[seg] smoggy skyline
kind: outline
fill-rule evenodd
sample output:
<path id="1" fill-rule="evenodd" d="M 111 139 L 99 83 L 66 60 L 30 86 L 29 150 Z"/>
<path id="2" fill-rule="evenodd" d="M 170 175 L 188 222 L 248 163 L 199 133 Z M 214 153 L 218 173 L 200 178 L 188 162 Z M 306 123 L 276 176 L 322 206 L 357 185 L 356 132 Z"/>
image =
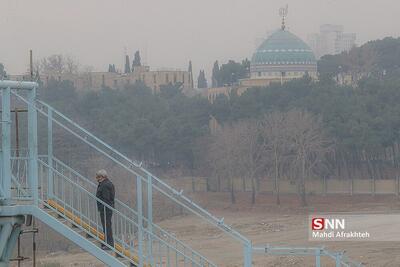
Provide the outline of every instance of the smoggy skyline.
<path id="1" fill-rule="evenodd" d="M 200 1 L 184 0 L 146 0 L 87 0 L 83 1 L 49 0 L 0 0 L 0 25 L 1 29 L 0 48 L 0 60 L 6 67 L 8 73 L 16 74 L 26 71 L 28 64 L 28 51 L 33 48 L 35 60 L 53 54 L 70 55 L 79 61 L 82 66 L 93 66 L 95 71 L 106 71 L 110 63 L 116 64 L 117 68 L 123 68 L 125 49 L 132 59 L 134 51 L 141 50 L 142 61 L 155 69 L 164 67 L 186 69 L 190 58 L 193 63 L 195 79 L 200 69 L 205 69 L 208 77 L 214 61 L 218 60 L 223 63 L 230 59 L 240 60 L 251 56 L 255 48 L 256 40 L 265 37 L 267 33 L 278 28 L 281 22 L 278 11 L 281 6 L 289 5 L 289 15 L 287 19 L 288 30 L 305 40 L 310 33 L 318 32 L 320 24 L 339 24 L 344 26 L 345 32 L 353 32 L 357 34 L 357 45 L 363 44 L 367 41 L 390 36 L 396 37 L 400 36 L 399 20 L 396 12 L 400 6 L 396 0 L 369 1 L 355 0 L 288 0 L 284 1 L 256 0 L 204 0 Z"/>

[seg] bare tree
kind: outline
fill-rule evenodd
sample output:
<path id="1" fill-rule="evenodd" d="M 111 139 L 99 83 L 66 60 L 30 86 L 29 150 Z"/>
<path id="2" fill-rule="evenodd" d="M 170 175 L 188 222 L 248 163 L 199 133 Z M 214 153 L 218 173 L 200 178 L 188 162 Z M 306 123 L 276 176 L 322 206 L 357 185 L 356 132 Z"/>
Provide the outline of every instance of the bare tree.
<path id="1" fill-rule="evenodd" d="M 226 125 L 217 131 L 214 136 L 210 151 L 209 164 L 214 171 L 214 175 L 218 177 L 218 178 L 223 177 L 228 180 L 231 194 L 231 202 L 235 204 L 234 178 L 242 176 L 243 178 L 251 181 L 252 189 L 252 203 L 254 204 L 256 200 L 256 181 L 264 167 L 265 161 L 263 160 L 264 152 L 263 139 L 261 133 L 260 123 L 256 121 L 252 121 L 240 121 L 232 125 Z"/>
<path id="2" fill-rule="evenodd" d="M 231 195 L 231 202 L 233 205 L 236 201 L 234 187 L 234 179 L 237 175 L 238 171 L 238 167 L 237 163 L 239 159 L 238 150 L 236 145 L 238 139 L 237 132 L 233 131 L 231 126 L 225 125 L 215 133 L 209 152 L 209 163 L 212 168 L 214 173 L 217 177 L 221 177 L 225 178 L 229 182 L 229 186 Z"/>
<path id="3" fill-rule="evenodd" d="M 332 151 L 332 142 L 325 136 L 320 118 L 316 118 L 312 114 L 302 111 L 296 110 L 292 110 L 287 113 L 287 129 L 289 144 L 289 148 L 294 157 L 292 164 L 292 168 L 300 174 L 297 180 L 298 190 L 301 197 L 301 203 L 303 206 L 307 206 L 305 184 L 306 175 L 311 175 L 318 165 L 321 165 L 328 153 Z"/>
<path id="4" fill-rule="evenodd" d="M 59 54 L 55 54 L 35 62 L 35 69 L 40 70 L 38 71 L 50 74 L 55 74 L 59 75 L 64 74 L 77 74 L 79 71 L 79 62 L 71 56 L 66 56 Z"/>
<path id="5" fill-rule="evenodd" d="M 284 113 L 278 112 L 266 115 L 262 121 L 240 121 L 232 125 L 226 125 L 217 131 L 214 137 L 209 150 L 209 165 L 217 177 L 223 177 L 229 181 L 231 196 L 231 202 L 235 204 L 234 179 L 241 176 L 252 181 L 252 201 L 254 205 L 256 198 L 256 179 L 261 176 L 266 167 L 273 170 L 274 176 L 275 192 L 277 196 L 277 204 L 280 205 L 279 181 L 283 174 L 283 169 L 295 176 L 302 205 L 307 206 L 305 184 L 306 176 L 317 175 L 324 165 L 327 156 L 333 149 L 332 143 L 325 135 L 320 119 L 307 112 L 295 110 Z"/>
<path id="6" fill-rule="evenodd" d="M 277 205 L 280 205 L 280 195 L 279 182 L 281 175 L 282 166 L 284 165 L 289 153 L 289 142 L 290 142 L 287 130 L 288 126 L 287 113 L 277 112 L 273 112 L 265 116 L 262 122 L 262 126 L 263 136 L 265 141 L 264 143 L 266 156 L 263 158 L 267 159 L 267 162 L 273 171 L 274 175 L 274 192 L 276 195 L 276 201 Z"/>
<path id="7" fill-rule="evenodd" d="M 72 74 L 77 74 L 79 71 L 79 63 L 76 59 L 69 55 L 65 57 L 65 67 L 64 69 L 65 73 Z"/>
<path id="8" fill-rule="evenodd" d="M 233 125 L 232 130 L 237 138 L 236 145 L 238 158 L 239 160 L 236 164 L 239 173 L 247 179 L 251 181 L 252 191 L 252 204 L 255 204 L 256 198 L 256 179 L 258 179 L 261 171 L 264 169 L 265 162 L 264 157 L 264 139 L 262 135 L 261 126 L 260 121 L 250 120 L 241 121 Z"/>
<path id="9" fill-rule="evenodd" d="M 47 73 L 62 74 L 65 70 L 65 62 L 64 57 L 60 54 L 56 54 L 58 55 L 52 55 L 46 58 L 43 58 L 41 61 L 41 68 L 43 72 Z"/>

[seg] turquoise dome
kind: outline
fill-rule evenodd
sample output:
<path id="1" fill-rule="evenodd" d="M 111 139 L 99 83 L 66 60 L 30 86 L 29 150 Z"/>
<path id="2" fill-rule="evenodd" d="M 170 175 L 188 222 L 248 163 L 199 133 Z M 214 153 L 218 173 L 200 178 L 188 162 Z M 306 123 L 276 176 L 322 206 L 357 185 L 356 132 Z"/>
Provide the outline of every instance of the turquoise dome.
<path id="1" fill-rule="evenodd" d="M 252 57 L 251 64 L 254 65 L 309 65 L 316 65 L 316 59 L 310 47 L 303 41 L 299 38 L 293 34 L 285 30 L 280 29 L 275 32 L 266 39 L 258 48 L 255 52 Z"/>

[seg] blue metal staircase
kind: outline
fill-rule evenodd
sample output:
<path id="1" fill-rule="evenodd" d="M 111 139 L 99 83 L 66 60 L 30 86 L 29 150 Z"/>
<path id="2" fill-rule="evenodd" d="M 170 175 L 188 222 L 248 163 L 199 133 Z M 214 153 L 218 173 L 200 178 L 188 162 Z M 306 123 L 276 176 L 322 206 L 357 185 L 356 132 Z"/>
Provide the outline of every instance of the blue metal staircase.
<path id="1" fill-rule="evenodd" d="M 0 81 L 2 105 L 1 141 L 0 222 L 0 266 L 6 266 L 18 235 L 25 215 L 32 215 L 109 266 L 217 266 L 208 259 L 163 229 L 153 222 L 153 192 L 159 194 L 231 236 L 243 246 L 244 266 L 251 267 L 252 243 L 239 233 L 224 223 L 223 219 L 218 219 L 183 195 L 182 191 L 177 191 L 138 164 L 122 154 L 47 104 L 36 99 L 37 83 L 27 82 Z M 136 208 L 131 207 L 117 199 L 114 207 L 102 204 L 113 211 L 113 232 L 115 243 L 112 248 L 105 242 L 96 203 L 101 202 L 95 195 L 96 185 L 77 171 L 60 161 L 53 152 L 53 130 L 54 124 L 76 138 L 129 173 L 136 186 Z M 19 150 L 18 155 L 11 150 L 11 124 L 10 108 L 12 101 L 26 105 L 28 110 L 27 126 L 28 146 L 26 150 Z M 47 143 L 45 148 L 38 146 L 38 116 L 47 119 Z M 101 244 L 109 247 L 108 252 L 99 248 Z M 38 149 L 48 151 L 43 155 L 39 155 Z"/>
<path id="2" fill-rule="evenodd" d="M 315 255 L 317 267 L 321 266 L 320 256 L 328 256 L 335 259 L 336 266 L 362 266 L 346 259 L 342 253 L 332 253 L 321 248 L 263 247 L 252 247 L 251 241 L 229 226 L 224 223 L 224 219 L 218 219 L 185 196 L 182 191 L 177 191 L 137 163 L 116 150 L 47 104 L 36 99 L 37 83 L 29 82 L 0 81 L 1 101 L 0 206 L 0 267 L 7 267 L 26 215 L 34 216 L 63 236 L 94 256 L 108 266 L 118 267 L 127 266 L 150 267 L 166 266 L 217 267 L 214 263 L 163 229 L 153 222 L 153 194 L 162 195 L 166 201 L 172 201 L 183 209 L 232 237 L 239 244 L 243 247 L 243 267 L 252 266 L 252 253 L 262 253 L 272 255 Z M 113 208 L 97 198 L 95 193 L 97 185 L 55 156 L 53 140 L 55 126 L 66 132 L 128 173 L 136 187 L 135 197 L 136 207 L 132 207 L 117 199 Z M 26 106 L 28 111 L 27 122 L 27 148 L 14 151 L 11 147 L 11 102 Z M 107 244 L 100 222 L 100 215 L 97 209 L 97 202 L 101 202 L 105 208 L 113 210 L 113 234 L 115 241 L 113 248 Z M 44 118 L 47 123 L 45 128 L 40 128 L 41 135 L 38 134 L 38 117 Z M 39 144 L 38 137 L 47 134 L 45 145 Z M 108 246 L 109 251 L 101 250 L 101 245 Z M 38 150 L 46 152 L 39 155 Z"/>

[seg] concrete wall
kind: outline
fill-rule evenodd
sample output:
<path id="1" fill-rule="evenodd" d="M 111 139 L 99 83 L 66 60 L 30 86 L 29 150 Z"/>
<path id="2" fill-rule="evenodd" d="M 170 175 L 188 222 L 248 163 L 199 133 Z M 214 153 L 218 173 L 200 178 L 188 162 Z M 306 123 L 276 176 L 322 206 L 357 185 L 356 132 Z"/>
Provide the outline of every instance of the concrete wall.
<path id="1" fill-rule="evenodd" d="M 330 194 L 399 194 L 399 179 L 374 180 L 362 179 L 345 180 L 333 179 L 322 180 L 314 179 L 306 181 L 306 193 L 311 194 L 319 195 Z M 184 177 L 186 178 L 172 179 L 167 179 L 167 182 L 177 188 L 182 189 L 186 192 L 193 192 L 193 188 L 196 192 L 207 192 L 207 178 L 203 177 Z M 279 184 L 280 192 L 283 194 L 297 194 L 297 187 L 296 183 L 288 180 L 281 180 Z M 274 181 L 271 179 L 261 179 L 258 184 L 259 192 L 270 193 L 274 191 Z M 234 179 L 234 190 L 239 192 L 242 191 L 251 191 L 251 181 L 246 179 L 244 184 L 242 179 Z M 230 189 L 229 181 L 225 180 L 221 180 L 221 191 L 229 191 Z M 217 181 L 209 179 L 209 187 L 210 191 L 217 191 Z"/>

